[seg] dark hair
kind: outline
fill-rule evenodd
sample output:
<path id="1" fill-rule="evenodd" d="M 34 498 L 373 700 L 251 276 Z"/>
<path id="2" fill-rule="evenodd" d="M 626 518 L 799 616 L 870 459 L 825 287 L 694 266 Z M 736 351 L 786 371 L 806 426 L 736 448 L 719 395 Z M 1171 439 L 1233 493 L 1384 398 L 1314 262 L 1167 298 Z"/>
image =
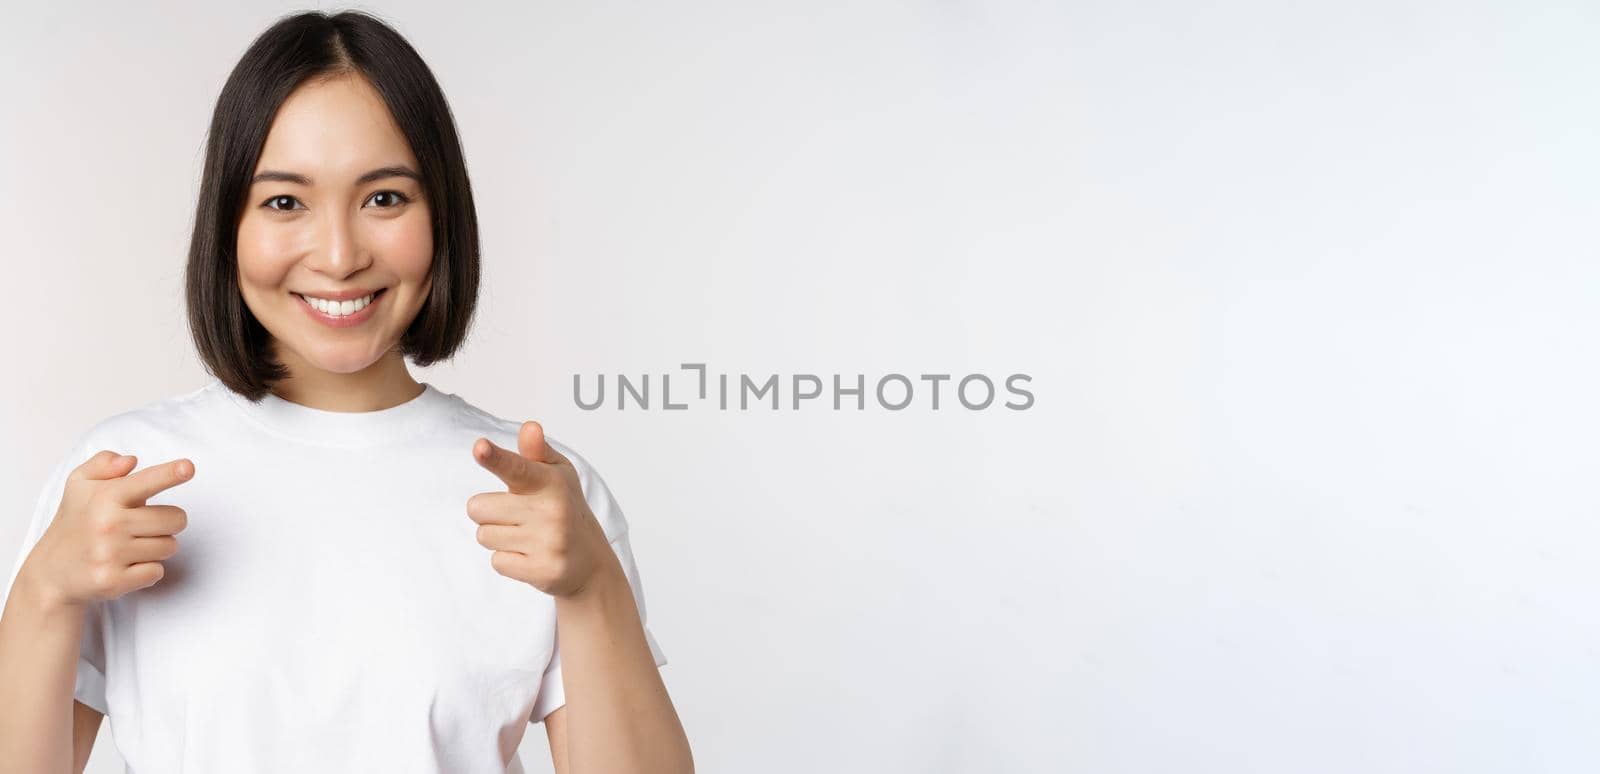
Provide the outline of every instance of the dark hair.
<path id="1" fill-rule="evenodd" d="M 368 13 L 347 11 L 331 15 L 312 11 L 284 17 L 256 38 L 227 78 L 216 103 L 207 138 L 206 155 L 186 269 L 185 290 L 190 331 L 206 370 L 234 391 L 256 402 L 268 393 L 272 384 L 288 376 L 287 368 L 272 355 L 270 335 L 249 310 L 238 287 L 237 234 L 250 181 L 273 120 L 283 101 L 303 82 L 354 73 L 364 77 L 381 96 L 416 156 L 432 220 L 433 253 L 430 296 L 400 339 L 399 350 L 422 367 L 451 357 L 464 340 L 475 308 L 480 273 L 476 214 L 464 158 L 450 109 L 433 74 L 412 46 L 394 29 Z"/>

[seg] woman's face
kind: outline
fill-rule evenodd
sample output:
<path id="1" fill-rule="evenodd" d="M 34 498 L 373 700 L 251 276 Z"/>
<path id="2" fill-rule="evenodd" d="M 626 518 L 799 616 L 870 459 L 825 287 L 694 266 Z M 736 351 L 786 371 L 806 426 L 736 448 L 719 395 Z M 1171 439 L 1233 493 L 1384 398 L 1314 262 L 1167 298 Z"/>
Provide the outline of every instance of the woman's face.
<path id="1" fill-rule="evenodd" d="M 353 373 L 368 368 L 393 349 L 428 297 L 433 246 L 429 205 L 424 199 L 415 157 L 378 93 L 360 76 L 348 75 L 325 81 L 304 83 L 287 98 L 274 118 L 240 216 L 237 248 L 240 290 L 248 307 L 275 340 L 280 360 L 292 370 L 307 367 L 338 373 Z"/>

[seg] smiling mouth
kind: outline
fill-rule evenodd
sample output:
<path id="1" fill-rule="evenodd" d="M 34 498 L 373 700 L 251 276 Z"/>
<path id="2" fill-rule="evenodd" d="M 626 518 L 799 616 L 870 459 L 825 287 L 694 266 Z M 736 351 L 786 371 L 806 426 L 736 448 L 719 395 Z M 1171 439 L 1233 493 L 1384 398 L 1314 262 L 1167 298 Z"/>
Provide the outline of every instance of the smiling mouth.
<path id="1" fill-rule="evenodd" d="M 357 315 L 387 292 L 387 288 L 382 288 L 364 297 L 340 301 L 327 300 L 292 292 L 291 293 L 312 308 L 325 315 L 336 318 Z"/>

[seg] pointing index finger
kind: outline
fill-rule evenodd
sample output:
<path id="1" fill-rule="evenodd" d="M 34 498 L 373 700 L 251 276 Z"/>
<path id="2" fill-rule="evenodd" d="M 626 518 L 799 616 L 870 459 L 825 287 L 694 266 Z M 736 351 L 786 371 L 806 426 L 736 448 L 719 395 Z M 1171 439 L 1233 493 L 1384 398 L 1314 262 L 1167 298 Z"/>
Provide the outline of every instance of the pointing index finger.
<path id="1" fill-rule="evenodd" d="M 126 507 L 143 506 L 147 499 L 165 490 L 189 480 L 196 471 L 192 462 L 185 457 L 159 465 L 151 466 L 110 482 L 113 500 Z"/>
<path id="2" fill-rule="evenodd" d="M 524 494 L 534 492 L 543 486 L 548 479 L 548 473 L 543 464 L 501 447 L 481 436 L 474 444 L 472 451 L 474 459 L 483 467 L 501 479 L 512 493 Z"/>

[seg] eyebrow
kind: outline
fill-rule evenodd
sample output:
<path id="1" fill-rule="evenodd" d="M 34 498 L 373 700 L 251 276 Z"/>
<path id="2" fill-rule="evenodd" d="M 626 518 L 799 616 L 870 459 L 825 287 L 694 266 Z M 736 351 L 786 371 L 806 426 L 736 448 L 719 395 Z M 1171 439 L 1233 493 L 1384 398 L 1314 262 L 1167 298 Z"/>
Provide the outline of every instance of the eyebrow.
<path id="1" fill-rule="evenodd" d="M 357 186 L 378 180 L 393 177 L 407 177 L 421 184 L 420 174 L 406 166 L 387 166 L 372 170 L 360 176 L 355 182 Z M 252 184 L 263 182 L 286 182 L 310 187 L 314 182 L 308 177 L 297 173 L 274 170 L 262 170 L 251 179 Z"/>

